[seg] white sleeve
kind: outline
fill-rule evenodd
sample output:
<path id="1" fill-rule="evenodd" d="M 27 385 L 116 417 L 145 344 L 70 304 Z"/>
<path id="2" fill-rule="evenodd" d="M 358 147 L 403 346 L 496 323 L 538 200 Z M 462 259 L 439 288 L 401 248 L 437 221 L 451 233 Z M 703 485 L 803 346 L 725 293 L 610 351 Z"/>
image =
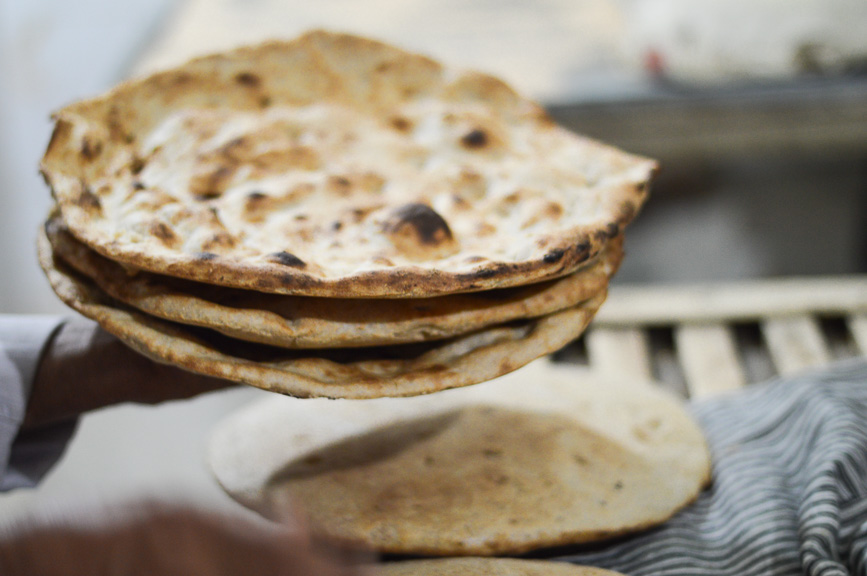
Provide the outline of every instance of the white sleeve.
<path id="1" fill-rule="evenodd" d="M 0 315 L 0 491 L 35 485 L 61 456 L 75 428 L 76 420 L 19 433 L 19 429 L 25 414 L 32 385 L 41 356 L 47 344 L 63 322 L 63 318 L 55 316 Z"/>

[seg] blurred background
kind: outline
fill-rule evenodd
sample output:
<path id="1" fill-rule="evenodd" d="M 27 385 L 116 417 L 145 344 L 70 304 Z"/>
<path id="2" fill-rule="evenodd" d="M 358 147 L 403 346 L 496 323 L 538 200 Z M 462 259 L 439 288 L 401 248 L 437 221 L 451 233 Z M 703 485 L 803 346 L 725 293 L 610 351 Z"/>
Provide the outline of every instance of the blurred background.
<path id="1" fill-rule="evenodd" d="M 867 31 L 867 3 L 863 0 L 567 0 L 373 0 L 185 0 L 0 0 L 0 313 L 51 313 L 64 311 L 35 265 L 34 232 L 50 206 L 50 195 L 36 168 L 49 136 L 51 111 L 73 100 L 97 94 L 125 78 L 184 61 L 194 55 L 273 37 L 288 38 L 315 26 L 376 36 L 454 65 L 491 71 L 546 105 L 557 120 L 572 129 L 659 159 L 663 168 L 644 211 L 629 230 L 626 261 L 615 283 L 673 283 L 781 276 L 854 274 L 867 271 Z M 212 423 L 260 391 L 238 390 L 159 409 L 119 407 L 86 417 L 65 459 L 39 489 L 0 496 L 0 517 L 9 519 L 73 495 L 90 494 L 109 499 L 153 494 L 233 506 L 208 477 L 203 448 Z"/>
<path id="2" fill-rule="evenodd" d="M 629 255 L 617 282 L 673 282 L 784 275 L 853 273 L 867 269 L 867 22 L 867 3 L 862 0 L 736 0 L 695 3 L 683 0 L 544 0 L 536 1 L 326 0 L 316 3 L 270 0 L 77 0 L 0 0 L 0 188 L 4 209 L 0 213 L 0 312 L 49 312 L 61 309 L 35 266 L 33 231 L 49 207 L 49 192 L 37 174 L 38 161 L 50 135 L 50 112 L 73 100 L 93 95 L 132 75 L 181 62 L 190 56 L 270 37 L 290 37 L 315 26 L 369 34 L 436 57 L 453 65 L 492 71 L 547 105 L 559 121 L 574 129 L 659 159 L 663 167 L 651 201 L 630 232 Z"/>

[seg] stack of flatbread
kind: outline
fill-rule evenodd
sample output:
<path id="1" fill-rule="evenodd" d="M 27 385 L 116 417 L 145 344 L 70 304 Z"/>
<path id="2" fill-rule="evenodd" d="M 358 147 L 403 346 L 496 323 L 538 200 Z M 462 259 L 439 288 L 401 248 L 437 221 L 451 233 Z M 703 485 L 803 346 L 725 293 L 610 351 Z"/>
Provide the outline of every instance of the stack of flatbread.
<path id="1" fill-rule="evenodd" d="M 551 122 L 541 108 L 489 75 L 448 70 L 428 58 L 359 37 L 315 31 L 291 42 L 275 42 L 195 60 L 183 66 L 121 85 L 103 96 L 61 109 L 41 168 L 57 202 L 41 233 L 38 255 L 52 285 L 62 300 L 141 352 L 159 361 L 297 397 L 326 397 L 340 400 L 286 398 L 276 395 L 225 423 L 214 436 L 210 462 L 222 486 L 240 502 L 278 519 L 288 501 L 303 501 L 316 532 L 386 552 L 443 555 L 517 554 L 534 548 L 595 540 L 660 523 L 695 497 L 708 478 L 709 460 L 701 433 L 677 401 L 651 387 L 593 386 L 587 374 L 563 373 L 545 362 L 516 370 L 578 338 L 598 309 L 623 255 L 623 231 L 643 203 L 654 163 L 567 132 Z M 554 573 L 555 567 L 531 562 L 466 559 L 394 565 L 391 573 Z M 563 574 L 601 573 L 558 565 Z M 445 392 L 512 373 L 499 381 Z"/>
<path id="2" fill-rule="evenodd" d="M 65 302 L 147 356 L 194 371 L 300 397 L 366 398 L 415 395 L 487 381 L 558 349 L 579 336 L 605 298 L 607 283 L 621 261 L 623 229 L 640 209 L 655 164 L 563 130 L 551 122 L 542 109 L 495 78 L 480 73 L 451 71 L 426 57 L 350 35 L 314 31 L 291 42 L 273 42 L 195 60 L 180 67 L 126 83 L 101 96 L 61 109 L 41 169 L 57 203 L 40 239 L 40 260 L 54 289 Z"/>

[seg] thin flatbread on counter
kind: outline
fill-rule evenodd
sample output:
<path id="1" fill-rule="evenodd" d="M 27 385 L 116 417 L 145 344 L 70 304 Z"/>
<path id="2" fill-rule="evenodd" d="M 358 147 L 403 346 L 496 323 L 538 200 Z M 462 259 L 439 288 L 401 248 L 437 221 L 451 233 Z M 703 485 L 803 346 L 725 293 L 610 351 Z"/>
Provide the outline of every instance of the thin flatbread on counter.
<path id="1" fill-rule="evenodd" d="M 209 444 L 209 460 L 215 476 L 226 491 L 239 502 L 273 519 L 279 519 L 290 502 L 301 502 L 314 532 L 386 553 L 461 556 L 519 554 L 533 549 L 599 540 L 657 525 L 694 500 L 710 478 L 710 458 L 702 431 L 686 411 L 682 401 L 649 383 L 609 381 L 585 368 L 556 364 L 544 359 L 491 382 L 416 398 L 357 401 L 298 400 L 279 397 L 267 398 L 237 412 L 216 427 Z"/>
<path id="2" fill-rule="evenodd" d="M 198 59 L 177 68 L 122 84 L 104 95 L 67 106 L 55 114 L 56 126 L 40 167 L 73 234 L 92 249 L 124 265 L 207 283 L 285 294 L 347 298 L 416 298 L 521 285 L 566 275 L 595 257 L 612 238 L 619 236 L 643 204 L 656 163 L 568 132 L 551 121 L 539 105 L 523 98 L 498 79 L 481 73 L 450 71 L 431 59 L 361 37 L 317 31 L 288 42 L 271 42 Z"/>
<path id="3" fill-rule="evenodd" d="M 539 318 L 497 325 L 454 339 L 416 344 L 346 349 L 290 350 L 232 339 L 209 330 L 168 322 L 130 309 L 114 301 L 87 279 L 54 257 L 45 233 L 39 236 L 38 248 L 40 263 L 53 289 L 65 303 L 82 314 L 97 321 L 104 328 L 147 357 L 192 371 L 298 397 L 367 398 L 424 394 L 485 381 L 515 369 L 538 357 L 558 350 L 581 334 L 605 298 L 605 291 L 577 306 Z"/>
<path id="4" fill-rule="evenodd" d="M 502 558 L 469 558 L 426 559 L 384 563 L 376 566 L 376 573 L 382 576 L 624 576 L 617 572 L 589 566 L 582 566 L 559 562 Z"/>
<path id="5" fill-rule="evenodd" d="M 60 220 L 56 216 L 47 222 L 45 230 L 56 256 L 90 278 L 111 297 L 151 315 L 176 322 L 210 328 L 235 338 L 289 348 L 333 348 L 398 344 L 448 338 L 518 319 L 542 316 L 574 306 L 604 291 L 622 259 L 622 238 L 613 239 L 599 257 L 580 270 L 565 277 L 538 284 L 499 290 L 422 299 L 377 300 L 373 299 L 332 299 L 271 294 L 209 285 L 142 272 L 133 273 L 84 246 L 69 234 Z"/>

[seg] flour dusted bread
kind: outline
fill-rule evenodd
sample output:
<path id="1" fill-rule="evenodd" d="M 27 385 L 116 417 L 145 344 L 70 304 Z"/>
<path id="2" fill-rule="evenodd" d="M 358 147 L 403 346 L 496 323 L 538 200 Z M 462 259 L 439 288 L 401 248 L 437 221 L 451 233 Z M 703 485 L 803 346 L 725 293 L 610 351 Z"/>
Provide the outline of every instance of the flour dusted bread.
<path id="1" fill-rule="evenodd" d="M 490 383 L 413 398 L 348 401 L 297 400 L 273 396 L 230 416 L 214 430 L 209 449 L 211 466 L 221 485 L 237 500 L 267 516 L 279 519 L 290 502 L 301 502 L 314 530 L 326 536 L 351 540 L 382 552 L 433 555 L 472 555 L 517 554 L 536 548 L 598 540 L 659 524 L 695 498 L 710 478 L 710 457 L 701 431 L 678 399 L 647 383 L 609 381 L 583 368 L 559 366 L 542 359 Z"/>
<path id="2" fill-rule="evenodd" d="M 55 130 L 41 166 L 71 233 L 91 248 L 123 265 L 202 282 L 275 293 L 338 297 L 422 297 L 519 285 L 567 274 L 596 256 L 639 211 L 655 164 L 568 132 L 551 122 L 539 106 L 521 97 L 496 78 L 473 72 L 454 72 L 429 59 L 381 43 L 349 35 L 315 31 L 290 42 L 274 42 L 195 60 L 181 67 L 120 85 L 105 95 L 57 111 Z"/>
<path id="3" fill-rule="evenodd" d="M 617 576 L 621 573 L 593 567 L 573 565 L 569 563 L 501 558 L 448 558 L 392 562 L 376 566 L 377 572 L 383 576 Z"/>
<path id="4" fill-rule="evenodd" d="M 45 230 L 54 251 L 62 260 L 91 279 L 110 296 L 151 315 L 181 323 L 210 328 L 239 339 L 292 348 L 353 347 L 395 344 L 442 339 L 472 332 L 488 326 L 525 318 L 538 317 L 572 307 L 603 292 L 622 258 L 621 238 L 615 238 L 598 258 L 568 276 L 537 284 L 498 290 L 420 299 L 336 299 L 270 294 L 210 285 L 143 272 L 133 273 L 84 246 L 68 233 L 57 216 L 48 219 Z"/>

